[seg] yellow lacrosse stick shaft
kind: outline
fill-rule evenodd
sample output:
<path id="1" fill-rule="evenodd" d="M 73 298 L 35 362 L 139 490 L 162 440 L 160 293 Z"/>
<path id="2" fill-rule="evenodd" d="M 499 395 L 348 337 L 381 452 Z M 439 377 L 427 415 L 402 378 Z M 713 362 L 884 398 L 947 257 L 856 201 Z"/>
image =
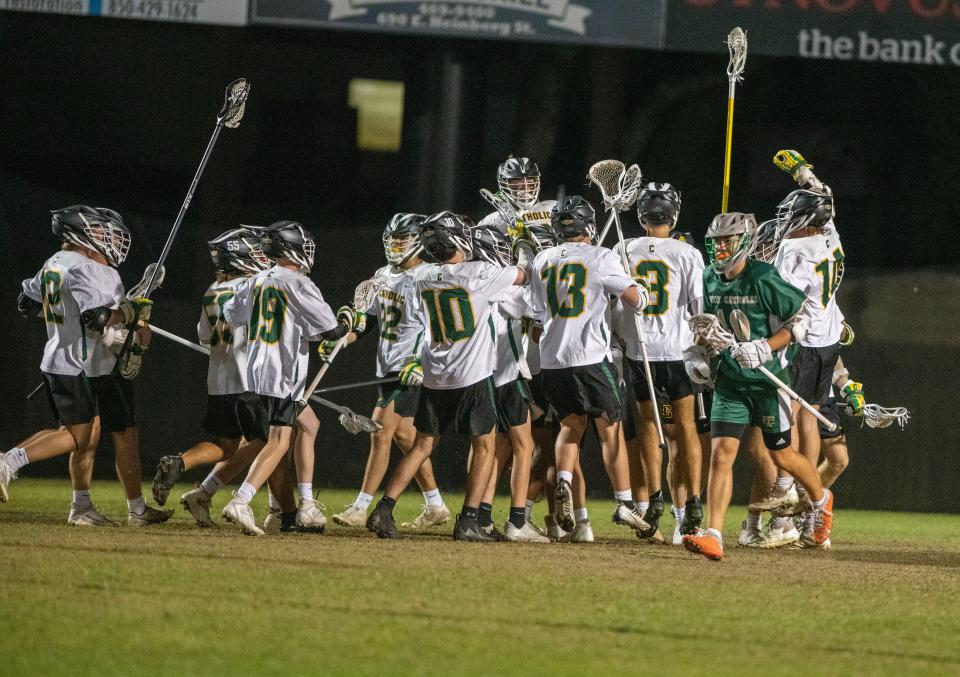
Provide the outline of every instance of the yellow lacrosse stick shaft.
<path id="1" fill-rule="evenodd" d="M 723 183 L 722 206 L 721 213 L 726 213 L 728 210 L 728 206 L 730 182 L 730 173 L 732 149 L 732 142 L 734 111 L 735 93 L 735 81 L 731 81 L 728 101 L 725 152 Z"/>

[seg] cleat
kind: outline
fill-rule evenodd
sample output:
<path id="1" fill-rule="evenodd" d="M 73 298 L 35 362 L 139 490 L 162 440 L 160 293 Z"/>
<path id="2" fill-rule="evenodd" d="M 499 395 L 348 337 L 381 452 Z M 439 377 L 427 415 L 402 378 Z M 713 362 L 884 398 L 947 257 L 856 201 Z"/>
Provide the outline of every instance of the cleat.
<path id="1" fill-rule="evenodd" d="M 749 527 L 744 520 L 741 525 L 741 531 L 738 540 L 738 547 L 759 548 L 764 548 L 764 535 L 759 527 Z"/>
<path id="2" fill-rule="evenodd" d="M 147 526 L 153 524 L 159 524 L 165 522 L 173 515 L 173 509 L 161 510 L 147 505 L 143 514 L 137 514 L 132 512 L 128 512 L 128 518 L 127 522 L 128 526 L 139 527 Z"/>
<path id="3" fill-rule="evenodd" d="M 181 505 L 190 512 L 199 527 L 212 527 L 216 526 L 210 515 L 211 499 L 213 498 L 201 488 L 198 487 L 183 495 L 180 500 Z"/>
<path id="4" fill-rule="evenodd" d="M 653 536 L 657 528 L 652 528 L 635 509 L 628 508 L 622 504 L 618 504 L 613 514 L 612 519 L 614 523 L 630 527 L 637 531 L 639 538 L 649 538 Z"/>
<path id="5" fill-rule="evenodd" d="M 683 535 L 699 533 L 701 527 L 703 518 L 703 508 L 699 497 L 687 500 L 685 507 L 684 517 L 680 525 L 680 531 Z"/>
<path id="6" fill-rule="evenodd" d="M 379 502 L 367 519 L 365 525 L 368 530 L 375 533 L 380 538 L 397 538 L 399 535 L 391 510 Z"/>
<path id="7" fill-rule="evenodd" d="M 249 505 L 241 502 L 235 497 L 225 505 L 222 511 L 222 515 L 224 519 L 239 526 L 244 534 L 255 536 L 264 536 L 265 532 L 257 526 L 254 517 L 252 510 Z"/>
<path id="8" fill-rule="evenodd" d="M 594 542 L 594 536 L 589 519 L 578 521 L 573 531 L 566 536 L 568 542 L 575 543 L 590 543 Z"/>
<path id="9" fill-rule="evenodd" d="M 672 540 L 672 545 L 682 545 L 682 536 L 684 535 L 681 530 L 680 522 L 676 522 Z"/>
<path id="10" fill-rule="evenodd" d="M 458 514 L 456 519 L 455 526 L 453 533 L 453 540 L 457 541 L 478 542 L 493 542 L 497 540 L 493 535 L 484 531 L 475 517 L 465 517 L 461 514 Z M 491 524 L 490 526 L 491 531 L 496 531 Z"/>
<path id="11" fill-rule="evenodd" d="M 833 524 L 833 508 L 834 498 L 832 492 L 828 489 L 824 489 L 826 496 L 826 502 L 820 507 L 810 507 L 813 514 L 813 522 L 811 539 L 815 545 L 822 546 L 826 543 L 828 543 Z"/>
<path id="12" fill-rule="evenodd" d="M 575 521 L 573 504 L 572 489 L 570 483 L 565 480 L 561 480 L 557 482 L 555 490 L 555 500 L 554 519 L 558 527 L 567 532 L 572 531 L 575 527 Z"/>
<path id="13" fill-rule="evenodd" d="M 699 554 L 710 560 L 719 561 L 723 559 L 723 546 L 722 542 L 711 534 L 705 533 L 697 535 L 684 535 L 682 540 L 685 548 L 692 553 Z"/>
<path id="14" fill-rule="evenodd" d="M 493 523 L 480 527 L 482 532 L 496 542 L 504 542 L 507 540 L 505 535 L 501 531 L 497 529 L 495 525 Z"/>
<path id="15" fill-rule="evenodd" d="M 522 528 L 515 527 L 511 522 L 507 521 L 504 526 L 504 536 L 507 541 L 516 542 L 543 543 L 549 543 L 551 540 L 541 533 L 529 522 L 525 522 Z"/>
<path id="16" fill-rule="evenodd" d="M 165 505 L 170 492 L 185 470 L 183 461 L 181 455 L 169 455 L 161 458 L 158 464 L 152 487 L 152 494 L 155 501 L 161 506 Z"/>
<path id="17" fill-rule="evenodd" d="M 651 496 L 649 505 L 643 516 L 643 520 L 651 527 L 642 533 L 638 530 L 638 537 L 645 539 L 654 539 L 658 531 L 659 521 L 664 512 L 664 501 L 662 495 L 662 491 L 658 491 L 655 495 Z M 662 533 L 659 539 L 663 539 Z"/>
<path id="18" fill-rule="evenodd" d="M 636 532 L 637 538 L 643 542 L 655 545 L 666 545 L 666 539 L 658 527 L 654 531 L 652 535 L 648 536 L 641 535 L 639 531 Z"/>
<path id="19" fill-rule="evenodd" d="M 822 543 L 818 544 L 813 540 L 812 533 L 808 531 L 800 534 L 799 539 L 793 547 L 798 547 L 802 549 L 821 549 L 825 550 L 831 548 L 831 543 L 829 538 Z"/>
<path id="20" fill-rule="evenodd" d="M 117 527 L 119 524 L 105 517 L 92 504 L 88 506 L 81 508 L 72 505 L 67 521 L 67 525 L 95 527 Z"/>
<path id="21" fill-rule="evenodd" d="M 280 514 L 280 519 L 279 532 L 285 534 L 298 533 L 302 532 L 300 528 L 297 524 L 298 511 L 292 511 Z"/>
<path id="22" fill-rule="evenodd" d="M 6 459 L 6 453 L 0 453 L 0 503 L 4 503 L 8 501 L 9 495 L 8 490 L 10 482 L 16 478 L 16 473 L 13 468 Z"/>
<path id="23" fill-rule="evenodd" d="M 796 544 L 800 538 L 800 534 L 795 527 L 792 519 L 788 517 L 775 517 L 769 521 L 766 532 L 763 535 L 763 545 L 759 547 L 770 549 L 789 546 Z"/>
<path id="24" fill-rule="evenodd" d="M 280 531 L 281 515 L 281 510 L 273 508 L 268 508 L 268 512 L 263 522 L 262 529 L 268 533 L 277 533 Z"/>
<path id="25" fill-rule="evenodd" d="M 561 529 L 557 524 L 553 516 L 548 514 L 544 518 L 546 529 L 546 534 L 549 539 L 556 541 L 561 541 L 569 534 L 565 530 Z"/>
<path id="26" fill-rule="evenodd" d="M 337 524 L 343 526 L 359 528 L 366 527 L 367 515 L 366 509 L 362 508 L 353 504 L 348 504 L 341 513 L 337 513 L 332 516 L 333 521 Z"/>
<path id="27" fill-rule="evenodd" d="M 749 505 L 749 510 L 762 511 L 770 511 L 781 512 L 790 509 L 800 501 L 795 482 L 787 489 L 782 489 L 775 484 L 765 496 L 760 500 Z"/>
<path id="28" fill-rule="evenodd" d="M 405 522 L 401 525 L 406 528 L 419 529 L 423 529 L 446 524 L 449 520 L 451 515 L 449 510 L 443 503 L 439 506 L 431 506 L 425 504 L 420 514 L 411 522 Z"/>
<path id="29" fill-rule="evenodd" d="M 311 499 L 302 501 L 297 511 L 295 524 L 301 532 L 323 534 L 327 520 L 322 511 L 326 507 Z"/>

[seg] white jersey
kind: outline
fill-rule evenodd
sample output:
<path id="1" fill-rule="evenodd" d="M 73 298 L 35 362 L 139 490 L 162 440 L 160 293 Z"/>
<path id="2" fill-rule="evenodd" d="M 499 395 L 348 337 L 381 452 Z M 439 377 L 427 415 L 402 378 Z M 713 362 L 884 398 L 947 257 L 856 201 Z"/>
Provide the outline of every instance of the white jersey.
<path id="1" fill-rule="evenodd" d="M 297 399 L 303 398 L 309 360 L 309 341 L 320 341 L 324 333 L 336 328 L 338 324 L 336 317 L 316 286 L 308 276 L 286 268 L 275 266 L 242 281 L 238 286 L 234 297 L 226 301 L 223 307 L 225 320 L 232 326 L 246 326 L 247 352 L 246 391 L 281 398 L 291 397 Z"/>
<path id="2" fill-rule="evenodd" d="M 824 347 L 833 345 L 839 342 L 844 317 L 836 302 L 835 293 L 839 285 L 844 253 L 839 237 L 831 221 L 823 234 L 799 238 L 789 238 L 782 241 L 773 264 L 784 280 L 805 293 L 807 299 L 800 312 L 807 325 L 806 335 L 799 344 L 806 347 Z"/>
<path id="3" fill-rule="evenodd" d="M 365 311 L 369 315 L 377 317 L 379 326 L 379 339 L 377 357 L 377 376 L 382 378 L 389 374 L 399 372 L 412 358 L 419 357 L 425 330 L 424 319 L 420 306 L 420 299 L 413 276 L 418 267 L 404 270 L 388 265 L 377 271 L 376 276 L 383 277 L 387 282 Z"/>
<path id="4" fill-rule="evenodd" d="M 207 379 L 208 395 L 231 395 L 246 392 L 246 325 L 233 327 L 225 319 L 223 309 L 225 303 L 234 297 L 239 287 L 247 280 L 244 276 L 229 280 L 213 283 L 203 296 L 201 314 L 197 327 L 198 340 L 210 348 Z"/>
<path id="5" fill-rule="evenodd" d="M 102 333 L 87 330 L 82 321 L 81 312 L 102 307 L 116 308 L 124 293 L 121 280 L 116 270 L 74 251 L 59 251 L 49 258 L 34 277 L 23 281 L 22 288 L 25 295 L 43 305 L 42 315 L 45 321 L 48 337 L 40 369 L 45 373 L 73 376 L 83 373 L 90 377 L 111 373 L 116 359 L 101 342 Z"/>
<path id="6" fill-rule="evenodd" d="M 493 309 L 492 301 L 514 285 L 518 274 L 517 267 L 501 267 L 481 261 L 471 261 L 458 264 L 429 264 L 418 267 L 414 273 L 425 323 L 429 329 L 429 341 L 425 342 L 422 350 L 423 386 L 433 389 L 451 389 L 467 387 L 491 376 L 496 366 L 496 350 L 491 313 Z"/>
<path id="7" fill-rule="evenodd" d="M 546 249 L 536 256 L 533 263 L 533 279 L 531 283 L 531 309 L 534 318 L 543 323 L 544 332 L 539 344 L 542 369 L 551 369 L 594 364 L 610 358 L 610 328 L 605 318 L 609 295 L 620 296 L 626 289 L 638 286 L 625 272 L 619 259 L 611 250 L 589 244 L 570 242 Z"/>
<path id="8" fill-rule="evenodd" d="M 523 345 L 522 318 L 529 313 L 523 288 L 515 286 L 495 299 L 495 309 L 491 316 L 495 331 L 497 356 L 493 383 L 498 387 L 512 382 L 521 376 L 527 380 L 531 377 L 524 354 Z"/>
<path id="9" fill-rule="evenodd" d="M 703 296 L 703 280 L 704 262 L 701 253 L 691 245 L 673 238 L 656 238 L 647 236 L 626 240 L 626 249 L 631 273 L 646 284 L 649 294 L 649 301 L 644 311 L 643 322 L 648 356 L 651 361 L 677 361 L 683 359 L 683 350 L 693 344 L 693 336 L 687 323 L 691 315 L 696 313 Z M 625 343 L 625 357 L 639 362 L 642 358 L 633 309 L 621 305 L 616 309 L 615 330 Z M 619 261 L 620 244 L 613 247 Z"/>
<path id="10" fill-rule="evenodd" d="M 556 200 L 544 200 L 536 203 L 528 209 L 518 213 L 518 218 L 523 221 L 525 225 L 544 225 L 549 227 L 551 224 L 551 211 L 556 204 Z M 499 212 L 494 211 L 483 218 L 477 225 L 494 227 L 504 233 L 513 225 L 506 222 Z"/>

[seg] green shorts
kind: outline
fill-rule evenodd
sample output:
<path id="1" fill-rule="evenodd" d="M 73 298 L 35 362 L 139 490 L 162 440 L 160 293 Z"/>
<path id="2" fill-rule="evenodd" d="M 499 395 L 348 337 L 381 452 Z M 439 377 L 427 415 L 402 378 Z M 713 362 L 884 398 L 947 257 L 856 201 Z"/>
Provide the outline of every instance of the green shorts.
<path id="1" fill-rule="evenodd" d="M 743 388 L 735 390 L 727 389 L 718 384 L 713 396 L 710 418 L 714 436 L 732 436 L 739 437 L 745 427 L 752 426 L 759 427 L 764 434 L 778 434 L 790 431 L 792 424 L 791 402 L 788 396 L 775 388 Z M 733 434 L 739 428 L 739 434 Z"/>

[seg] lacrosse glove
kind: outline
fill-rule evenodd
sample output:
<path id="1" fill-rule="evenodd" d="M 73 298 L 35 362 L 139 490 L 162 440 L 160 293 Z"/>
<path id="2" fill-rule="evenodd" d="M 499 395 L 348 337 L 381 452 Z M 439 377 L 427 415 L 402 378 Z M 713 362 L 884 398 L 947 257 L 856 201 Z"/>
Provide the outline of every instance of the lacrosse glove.
<path id="1" fill-rule="evenodd" d="M 339 339 L 335 340 L 327 340 L 321 341 L 317 348 L 317 351 L 321 361 L 325 364 L 330 361 L 332 354 L 339 342 Z"/>
<path id="2" fill-rule="evenodd" d="M 863 393 L 863 385 L 850 379 L 841 389 L 841 394 L 849 415 L 858 416 L 862 416 L 865 405 L 865 399 Z"/>
<path id="3" fill-rule="evenodd" d="M 423 373 L 422 366 L 419 360 L 415 360 L 406 364 L 401 370 L 399 376 L 400 382 L 402 386 L 407 387 L 419 385 L 423 382 Z"/>
<path id="4" fill-rule="evenodd" d="M 346 326 L 347 330 L 358 334 L 362 334 L 366 327 L 366 313 L 355 310 L 351 305 L 342 305 L 337 312 L 337 320 L 342 324 Z"/>
<path id="5" fill-rule="evenodd" d="M 792 150 L 780 150 L 773 156 L 773 162 L 776 166 L 796 179 L 801 167 L 807 166 L 811 170 L 813 166 L 808 163 L 798 151 Z"/>
<path id="6" fill-rule="evenodd" d="M 758 339 L 753 341 L 738 343 L 730 348 L 731 355 L 738 363 L 742 367 L 748 369 L 758 368 L 767 362 L 772 359 L 772 352 L 769 345 L 765 339 Z"/>
<path id="7" fill-rule="evenodd" d="M 148 322 L 150 318 L 153 302 L 152 300 L 142 297 L 138 297 L 131 299 L 124 298 L 120 303 L 118 308 L 123 315 L 125 325 L 129 326 L 138 321 Z"/>

